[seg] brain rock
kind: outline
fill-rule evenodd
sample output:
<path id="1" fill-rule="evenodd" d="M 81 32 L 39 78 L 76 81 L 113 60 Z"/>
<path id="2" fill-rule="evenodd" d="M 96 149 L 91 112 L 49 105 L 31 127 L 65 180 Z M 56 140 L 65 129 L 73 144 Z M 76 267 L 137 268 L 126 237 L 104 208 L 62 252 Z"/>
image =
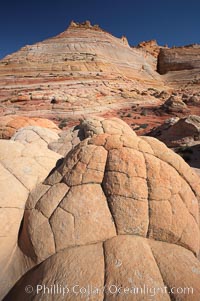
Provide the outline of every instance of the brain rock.
<path id="1" fill-rule="evenodd" d="M 9 293 L 6 300 L 14 296 L 16 300 L 29 300 L 30 296 L 24 292 L 24 287 L 31 284 L 34 288 L 37 284 L 49 286 L 56 283 L 60 285 L 67 284 L 70 289 L 69 293 L 65 295 L 65 300 L 149 300 L 150 295 L 141 293 L 133 294 L 132 287 L 145 287 L 162 288 L 166 286 L 169 290 L 173 287 L 192 287 L 194 291 L 189 295 L 174 290 L 173 294 L 157 292 L 154 300 L 199 300 L 200 292 L 200 264 L 197 258 L 199 251 L 199 211 L 200 183 L 199 178 L 181 158 L 156 139 L 149 137 L 139 137 L 122 121 L 114 118 L 110 119 L 97 118 L 84 123 L 88 137 L 82 141 L 69 152 L 60 166 L 53 170 L 46 180 L 31 192 L 27 201 L 19 238 L 19 247 L 24 256 L 30 259 L 34 268 L 30 269 L 19 281 Z M 41 291 L 38 295 L 35 291 L 31 295 L 33 300 L 63 300 L 60 294 L 50 296 Z M 78 289 L 89 285 L 99 289 L 98 293 L 90 292 L 89 297 Z M 103 286 L 107 286 L 105 291 L 99 291 Z M 116 292 L 116 287 L 123 287 L 120 291 Z M 124 293 L 123 288 L 129 289 Z"/>

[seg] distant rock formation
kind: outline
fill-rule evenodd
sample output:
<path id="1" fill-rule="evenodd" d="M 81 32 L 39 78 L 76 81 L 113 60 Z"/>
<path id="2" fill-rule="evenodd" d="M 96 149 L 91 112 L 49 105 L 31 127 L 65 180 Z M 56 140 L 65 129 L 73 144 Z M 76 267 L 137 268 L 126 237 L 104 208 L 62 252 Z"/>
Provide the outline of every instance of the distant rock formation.
<path id="1" fill-rule="evenodd" d="M 150 135 L 154 137 L 155 137 L 163 142 L 169 147 L 187 146 L 191 146 L 196 144 L 200 144 L 200 116 L 190 115 L 189 116 L 182 118 L 169 119 L 161 126 L 151 131 Z"/>
<path id="2" fill-rule="evenodd" d="M 56 36 L 35 44 L 25 46 L 18 51 L 0 60 L 0 116 L 11 115 L 20 115 L 28 117 L 40 117 L 59 121 L 69 117 L 77 120 L 87 112 L 91 115 L 105 113 L 113 109 L 118 109 L 133 101 L 139 104 L 147 100 L 150 103 L 163 101 L 161 91 L 166 94 L 171 90 L 190 88 L 193 97 L 188 104 L 197 105 L 200 79 L 199 72 L 199 64 L 200 46 L 196 45 L 169 49 L 167 46 L 159 46 L 155 40 L 141 42 L 137 47 L 130 47 L 126 37 L 118 38 L 103 30 L 97 25 L 92 25 L 89 20 L 82 23 L 72 21 L 67 29 Z M 144 91 L 150 89 L 156 89 L 157 95 L 148 98 Z M 132 95 L 134 90 L 138 91 L 137 95 Z"/>
<path id="3" fill-rule="evenodd" d="M 128 40 L 126 36 L 122 36 L 121 38 L 124 44 L 128 46 L 129 46 Z"/>
<path id="4" fill-rule="evenodd" d="M 89 110 L 93 114 L 99 111 L 108 111 L 108 107 L 114 103 L 125 102 L 118 89 L 124 89 L 130 91 L 136 88 L 142 89 L 147 86 L 162 86 L 163 84 L 159 74 L 156 71 L 157 59 L 150 54 L 146 54 L 138 48 L 131 48 L 125 36 L 121 38 L 116 38 L 96 25 L 92 25 L 89 21 L 79 23 L 72 21 L 69 27 L 63 32 L 54 37 L 48 39 L 30 46 L 28 45 L 24 47 L 0 61 L 0 87 L 2 91 L 0 98 L 0 115 L 7 115 L 14 114 L 32 117 L 53 118 L 54 117 L 65 118 L 65 113 L 71 115 L 72 110 L 75 114 L 78 110 L 82 116 L 85 110 Z"/>
<path id="5" fill-rule="evenodd" d="M 152 55 L 157 58 L 159 54 L 160 50 L 162 47 L 158 45 L 156 40 L 150 40 L 148 41 L 144 41 L 138 44 L 137 48 L 139 48 L 140 50 L 140 48 L 145 50 Z"/>
<path id="6" fill-rule="evenodd" d="M 96 25 L 91 25 L 91 22 L 87 20 L 86 21 L 81 23 L 72 21 L 71 22 L 69 26 L 70 29 L 75 28 L 86 29 L 90 29 L 98 31 L 104 31 L 98 26 L 100 25 L 94 24 Z"/>
<path id="7" fill-rule="evenodd" d="M 138 137 L 124 122 L 116 118 L 109 119 L 95 118 L 81 121 L 86 138 L 65 156 L 63 163 L 53 170 L 42 184 L 38 185 L 30 194 L 26 203 L 24 215 L 18 240 L 17 253 L 13 250 L 15 261 L 10 260 L 2 275 L 7 284 L 7 291 L 13 286 L 3 301 L 17 300 L 37 300 L 45 296 L 42 292 L 37 293 L 35 289 L 38 284 L 49 286 L 57 283 L 66 285 L 70 288 L 69 294 L 65 295 L 65 300 L 75 300 L 72 288 L 76 283 L 81 287 L 87 287 L 89 279 L 92 286 L 96 288 L 104 287 L 108 288 L 115 283 L 124 288 L 134 285 L 136 287 L 152 287 L 152 282 L 159 288 L 166 286 L 169 289 L 187 286 L 193 288 L 192 300 L 198 300 L 200 292 L 200 280 L 198 272 L 200 268 L 200 262 L 196 257 L 199 252 L 199 241 L 200 237 L 199 222 L 200 179 L 184 161 L 184 160 L 156 139 L 149 137 Z M 121 300 L 121 294 L 107 290 L 101 292 L 97 300 Z M 188 296 L 174 291 L 173 299 L 188 300 Z M 171 299 L 167 292 L 156 298 L 163 301 Z M 25 290 L 28 284 L 35 288 L 28 295 Z M 143 294 L 141 300 L 149 301 L 149 294 Z M 80 292 L 75 296 L 79 300 L 86 296 Z M 63 295 L 56 295 L 56 300 L 63 300 Z M 0 281 L 1 291 L 5 291 L 4 284 Z M 124 294 L 122 300 L 133 300 L 131 295 L 124 299 Z M 16 231 L 20 225 L 15 225 Z"/>
<path id="8" fill-rule="evenodd" d="M 164 49 L 166 48 L 161 49 L 158 58 L 158 71 L 160 74 L 164 74 L 170 71 L 178 71 L 196 69 L 200 70 L 200 60 L 199 56 L 200 50 L 200 45 L 188 45 L 190 46 L 178 47 L 174 47 L 170 49 Z"/>

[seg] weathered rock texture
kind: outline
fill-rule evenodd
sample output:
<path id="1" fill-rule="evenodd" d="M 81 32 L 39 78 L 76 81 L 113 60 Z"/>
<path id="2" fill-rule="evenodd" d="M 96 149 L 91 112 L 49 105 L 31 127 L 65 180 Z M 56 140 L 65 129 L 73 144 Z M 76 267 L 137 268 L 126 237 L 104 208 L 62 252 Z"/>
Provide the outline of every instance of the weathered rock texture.
<path id="1" fill-rule="evenodd" d="M 200 51 L 200 45 L 189 45 L 191 46 L 181 47 L 176 47 L 169 49 L 161 49 L 159 54 L 158 63 L 158 71 L 162 74 L 166 73 L 169 71 L 177 71 L 195 69 L 200 69 L 200 59 L 199 55 Z"/>
<path id="2" fill-rule="evenodd" d="M 164 48 L 160 50 L 158 58 L 158 72 L 163 75 L 163 80 L 164 78 L 169 85 L 173 85 L 173 87 L 189 87 L 198 88 L 200 80 L 199 74 L 200 68 L 200 45 L 194 45 L 196 44 L 183 47 L 176 47 L 169 49 Z"/>
<path id="3" fill-rule="evenodd" d="M 60 131 L 58 127 L 51 121 L 47 119 L 39 118 L 31 118 L 14 115 L 10 115 L 6 116 L 0 117 L 0 138 L 7 139 L 11 138 L 16 132 L 18 129 L 23 128 L 29 126 L 37 126 L 46 128 L 51 130 L 52 131 L 58 132 Z"/>
<path id="4" fill-rule="evenodd" d="M 154 288 L 190 287 L 194 290 L 193 294 L 183 294 L 176 291 L 172 294 L 157 292 L 154 300 L 198 300 L 200 292 L 200 263 L 196 257 L 199 252 L 199 223 L 200 179 L 181 158 L 156 139 L 148 137 L 139 137 L 124 123 L 120 120 L 115 118 L 110 120 L 94 118 L 95 120 L 84 121 L 84 129 L 89 138 L 85 139 L 67 154 L 62 164 L 49 175 L 43 183 L 38 185 L 29 195 L 26 205 L 23 221 L 19 235 L 18 245 L 21 253 L 21 262 L 26 262 L 26 269 L 21 269 L 21 278 L 4 300 L 56 300 L 62 300 L 63 296 L 58 294 L 52 295 L 41 293 L 37 294 L 35 290 L 37 283 L 48 286 L 55 284 L 67 284 L 70 289 L 69 294 L 65 295 L 65 300 L 128 300 L 149 300 L 149 294 L 142 294 L 137 295 L 118 293 L 113 293 L 109 290 L 110 286 L 115 285 L 125 288 L 146 286 Z M 76 283 L 81 287 L 87 287 L 89 283 L 94 287 L 101 288 L 105 285 L 107 290 L 98 294 L 89 296 L 73 293 L 73 287 Z M 33 294 L 26 294 L 24 290 L 26 285 L 32 285 L 34 289 Z M 11 282 L 11 274 L 4 273 L 4 278 Z M 16 273 L 15 268 L 10 264 L 12 275 Z M 19 271 L 16 277 L 20 278 Z"/>
<path id="5" fill-rule="evenodd" d="M 161 106 L 166 99 L 166 95 L 170 96 L 174 92 L 181 91 L 182 95 L 189 91 L 190 98 L 184 100 L 181 108 L 178 112 L 183 114 L 188 113 L 186 105 L 193 106 L 194 110 L 189 109 L 192 114 L 197 114 L 196 107 L 199 103 L 199 63 L 200 49 L 198 45 L 170 49 L 158 46 L 155 40 L 144 42 L 135 47 L 130 47 L 126 37 L 117 38 L 103 30 L 98 26 L 87 21 L 82 23 L 72 22 L 67 30 L 56 36 L 35 44 L 26 46 L 14 53 L 5 57 L 0 63 L 0 116 L 11 115 L 48 118 L 54 121 L 60 128 L 69 127 L 77 123 L 80 117 L 93 115 L 104 116 L 115 116 L 123 110 L 129 109 L 131 112 L 131 107 L 136 105 L 145 106 Z M 149 119 L 140 123 L 152 127 L 163 121 L 160 115 L 153 114 Z M 125 119 L 130 125 L 134 123 L 130 119 Z M 178 113 L 173 107 L 173 114 Z M 166 114 L 172 114 L 169 109 Z M 160 75 L 157 71 L 165 74 Z M 154 90 L 154 94 L 149 92 Z"/>
<path id="6" fill-rule="evenodd" d="M 157 58 L 160 52 L 160 49 L 163 48 L 158 45 L 156 40 L 148 40 L 150 41 L 146 41 L 139 43 L 137 47 L 140 49 L 143 49 L 154 56 L 155 57 Z"/>
<path id="7" fill-rule="evenodd" d="M 117 38 L 102 30 L 97 26 L 92 26 L 88 21 L 81 24 L 72 22 L 68 29 L 62 33 L 54 37 L 30 46 L 28 45 L 24 47 L 17 52 L 7 56 L 0 62 L 0 87 L 1 91 L 0 100 L 0 115 L 12 114 L 16 114 L 24 116 L 55 118 L 73 117 L 73 114 L 77 115 L 106 112 L 121 106 L 125 106 L 127 102 L 140 101 L 141 97 L 136 93 L 132 93 L 136 87 L 141 91 L 145 87 L 155 86 L 158 87 L 163 86 L 161 77 L 156 71 L 157 59 L 146 51 L 130 47 L 125 37 Z M 123 93 L 131 95 L 128 100 L 124 100 Z"/>
<path id="8" fill-rule="evenodd" d="M 173 148 L 190 166 L 194 168 L 197 173 L 200 174 L 200 117 L 196 115 L 189 115 L 188 117 L 182 118 L 172 118 L 168 120 L 162 125 L 152 130 L 148 135 L 155 137 L 166 144 L 169 147 Z"/>
<path id="9" fill-rule="evenodd" d="M 163 105 L 163 109 L 167 111 L 165 112 L 174 113 L 187 113 L 188 111 L 187 105 L 183 102 L 181 98 L 177 96 L 170 96 L 164 103 Z"/>
<path id="10" fill-rule="evenodd" d="M 24 270 L 28 263 L 31 265 L 31 261 L 28 257 L 26 262 L 26 257 L 21 256 L 21 252 L 18 246 L 18 237 L 20 224 L 24 213 L 25 204 L 29 193 L 36 185 L 44 180 L 60 158 L 61 156 L 47 148 L 49 142 L 53 139 L 59 138 L 57 134 L 46 129 L 35 127 L 31 127 L 20 130 L 13 139 L 9 141 L 5 140 L 0 140 L 0 246 L 0 271 L 1 269 L 0 278 L 1 286 L 0 299 L 15 282 Z M 20 259 L 22 257 L 24 258 L 24 267 Z M 42 139 L 46 135 L 46 142 Z"/>
<path id="11" fill-rule="evenodd" d="M 163 142 L 169 147 L 188 146 L 192 146 L 196 144 L 200 144 L 200 116 L 192 115 L 187 116 L 189 117 L 181 118 L 175 118 L 167 120 L 163 125 L 155 129 L 149 133 L 149 135 L 159 139 L 159 140 Z"/>

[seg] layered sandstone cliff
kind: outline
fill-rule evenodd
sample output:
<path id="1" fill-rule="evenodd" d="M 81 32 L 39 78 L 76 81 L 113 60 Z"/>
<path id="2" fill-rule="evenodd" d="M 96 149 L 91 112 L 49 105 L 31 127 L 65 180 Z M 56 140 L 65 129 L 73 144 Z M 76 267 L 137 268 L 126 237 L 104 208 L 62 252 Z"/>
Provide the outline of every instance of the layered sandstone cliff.
<path id="1" fill-rule="evenodd" d="M 70 25 L 64 32 L 46 40 L 32 45 L 27 45 L 15 53 L 7 56 L 0 62 L 0 115 L 15 114 L 36 117 L 54 118 L 58 116 L 62 118 L 64 114 L 76 114 L 105 112 L 124 104 L 128 99 L 123 96 L 129 94 L 132 101 L 138 101 L 142 100 L 134 90 L 141 91 L 147 87 L 155 86 L 159 87 L 163 85 L 161 77 L 156 71 L 157 59 L 146 51 L 130 47 L 125 36 L 121 38 L 117 38 L 106 32 L 96 25 L 92 26 L 89 21 L 79 24 L 72 21 Z M 51 101 L 55 98 L 55 102 Z"/>

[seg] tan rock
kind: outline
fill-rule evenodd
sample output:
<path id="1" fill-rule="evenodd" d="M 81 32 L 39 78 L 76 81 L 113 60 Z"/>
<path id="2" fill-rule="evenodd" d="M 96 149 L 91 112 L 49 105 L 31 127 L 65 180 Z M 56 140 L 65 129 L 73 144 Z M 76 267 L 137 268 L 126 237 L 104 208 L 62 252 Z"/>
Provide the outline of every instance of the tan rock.
<path id="1" fill-rule="evenodd" d="M 199 262 L 188 250 L 177 245 L 159 242 L 154 241 L 150 239 L 149 243 L 152 249 L 153 254 L 157 263 L 164 281 L 165 285 L 173 289 L 171 294 L 172 298 L 182 300 L 194 301 L 198 300 L 200 291 L 199 282 Z"/>
<path id="2" fill-rule="evenodd" d="M 87 287 L 90 282 L 90 287 L 102 289 L 104 285 L 104 257 L 102 244 L 98 244 L 88 245 L 75 248 L 67 249 L 54 255 L 42 263 L 33 270 L 29 271 L 8 295 L 4 300 L 10 300 L 14 298 L 16 300 L 30 300 L 30 297 L 35 300 L 53 301 L 58 301 L 63 299 L 63 295 L 65 292 L 65 299 L 70 301 L 87 299 L 99 301 L 103 300 L 103 293 L 92 293 L 91 289 Z M 67 289 L 63 292 L 56 294 L 48 294 L 41 288 L 49 287 L 50 289 L 55 282 L 55 290 L 57 285 L 58 289 L 62 287 Z M 32 287 L 36 288 L 38 284 L 42 285 L 38 289 L 38 294 L 35 288 L 32 294 L 27 294 L 24 289 L 27 285 L 31 285 Z M 69 293 L 67 290 L 69 287 Z"/>
<path id="3" fill-rule="evenodd" d="M 164 289 L 165 284 L 164 283 L 158 267 L 148 244 L 148 240 L 135 236 L 119 236 L 106 242 L 105 243 L 105 253 L 106 279 L 106 286 L 108 289 L 108 293 L 105 300 L 125 300 L 149 300 L 154 294 L 155 300 L 170 300 L 169 294 L 159 292 L 156 294 L 152 291 L 151 293 L 145 294 L 144 290 L 144 286 L 150 288 L 160 288 Z M 117 293 L 116 287 L 120 289 Z M 140 289 L 143 288 L 143 291 Z"/>
<path id="4" fill-rule="evenodd" d="M 189 111 L 186 104 L 184 103 L 180 97 L 176 96 L 171 96 L 164 102 L 163 107 L 163 109 L 167 111 L 169 113 L 175 113 L 179 112 L 184 113 L 190 112 Z"/>
<path id="5" fill-rule="evenodd" d="M 1 117 L 0 118 L 0 138 L 7 139 L 11 138 L 16 132 L 18 129 L 23 128 L 29 126 L 37 126 L 49 129 L 50 130 L 56 132 L 54 133 L 59 132 L 59 128 L 51 121 L 47 119 L 39 118 L 32 118 L 14 115 L 7 116 Z"/>
<path id="6" fill-rule="evenodd" d="M 18 250 L 18 237 L 20 225 L 22 220 L 26 201 L 30 190 L 34 188 L 37 184 L 45 179 L 60 157 L 61 156 L 47 149 L 47 145 L 41 147 L 41 143 L 35 144 L 31 149 L 29 143 L 24 144 L 18 141 L 14 141 L 0 140 L 0 214 L 1 218 L 0 227 L 0 241 L 2 246 L 0 260 L 0 268 L 2 272 L 0 279 L 2 284 L 1 289 L 1 296 L 5 294 L 21 275 L 32 265 L 32 261 L 29 259 L 26 260 L 26 254 L 19 254 Z M 16 269 L 12 272 L 13 261 L 16 254 L 16 259 L 21 263 L 21 267 L 16 267 Z M 35 201 L 31 200 L 29 205 L 33 205 Z M 40 193 L 37 192 L 35 196 L 39 197 Z M 39 230 L 38 236 L 42 237 Z M 5 279 L 7 279 L 5 285 L 3 285 Z M 41 163 L 40 158 L 44 158 Z M 38 246 L 42 250 L 42 245 Z M 45 193 L 46 189 L 42 192 Z M 18 258 L 19 255 L 21 259 Z"/>
<path id="7" fill-rule="evenodd" d="M 189 115 L 189 116 L 182 118 L 178 119 L 174 122 L 170 124 L 170 121 L 166 122 L 167 126 L 166 129 L 163 125 L 157 128 L 153 131 L 151 133 L 152 136 L 159 139 L 159 140 L 163 142 L 169 147 L 177 147 L 184 146 L 186 147 L 196 145 L 200 143 L 200 117 L 195 115 Z M 193 150 L 191 148 L 190 152 L 188 149 L 188 156 L 191 151 Z M 185 150 L 185 154 L 187 155 L 187 147 Z M 184 153 L 184 148 L 183 151 Z"/>
<path id="8" fill-rule="evenodd" d="M 77 245 L 84 244 L 92 243 L 105 240 L 116 235 L 116 233 L 113 221 L 107 205 L 106 199 L 100 186 L 95 184 L 85 184 L 81 186 L 76 186 L 71 189 L 67 196 L 63 200 L 60 206 L 65 210 L 70 213 L 74 216 L 75 224 L 75 242 Z"/>
<path id="9" fill-rule="evenodd" d="M 90 119 L 89 123 L 92 128 L 90 132 L 91 138 L 86 138 L 73 148 L 66 156 L 60 165 L 53 170 L 43 183 L 38 185 L 30 194 L 27 203 L 23 220 L 18 239 L 12 240 L 20 246 L 20 254 L 15 251 L 15 259 L 20 259 L 21 271 L 11 260 L 4 271 L 4 278 L 10 283 L 2 290 L 2 297 L 14 285 L 5 300 L 11 300 L 14 295 L 16 300 L 28 300 L 31 295 L 24 295 L 24 289 L 27 284 L 35 286 L 39 283 L 49 285 L 66 283 L 70 285 L 76 283 L 83 285 L 90 282 L 100 286 L 106 285 L 106 290 L 95 295 L 83 296 L 70 294 L 65 296 L 65 300 L 71 300 L 87 298 L 91 300 L 146 300 L 153 298 L 160 301 L 173 299 L 190 300 L 191 295 L 186 296 L 177 292 L 172 292 L 175 286 L 185 287 L 191 273 L 191 279 L 188 283 L 196 290 L 191 300 L 196 301 L 199 292 L 200 280 L 198 273 L 200 266 L 198 259 L 200 234 L 199 223 L 200 179 L 180 157 L 155 138 L 147 137 L 137 137 L 130 129 L 125 134 L 126 126 L 112 119 L 110 125 L 108 119 L 98 121 L 95 117 L 94 122 Z M 56 295 L 46 296 L 43 291 L 37 295 L 34 290 L 32 300 L 62 300 L 63 296 Z M 152 289 L 145 293 L 141 289 L 145 285 Z M 17 159 L 21 150 L 15 149 L 14 154 Z M 104 125 L 104 133 L 97 133 L 102 127 L 99 123 Z M 9 273 L 13 268 L 15 277 L 9 277 Z M 134 293 L 134 287 L 139 287 L 141 291 Z M 14 248 L 10 240 L 9 251 Z M 16 223 L 12 226 L 16 234 Z M 115 285 L 120 289 L 117 293 Z M 95 123 L 98 129 L 96 133 Z"/>
<path id="10" fill-rule="evenodd" d="M 35 207 L 38 210 L 45 216 L 48 218 L 50 217 L 59 204 L 63 198 L 67 193 L 69 189 L 69 187 L 63 183 L 59 183 L 57 184 L 56 184 L 49 189 L 48 190 L 43 197 L 40 198 Z"/>

